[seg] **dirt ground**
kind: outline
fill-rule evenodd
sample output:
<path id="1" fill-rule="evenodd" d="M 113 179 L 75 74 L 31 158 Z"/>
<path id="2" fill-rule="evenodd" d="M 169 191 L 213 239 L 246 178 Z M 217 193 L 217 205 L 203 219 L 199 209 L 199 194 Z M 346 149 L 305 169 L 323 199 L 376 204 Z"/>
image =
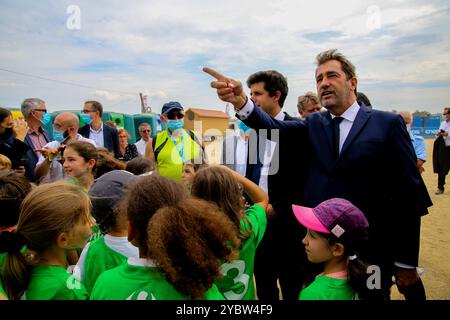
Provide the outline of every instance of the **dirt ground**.
<path id="1" fill-rule="evenodd" d="M 450 300 L 450 175 L 446 178 L 447 187 L 444 194 L 438 195 L 433 194 L 437 188 L 437 174 L 433 174 L 432 161 L 432 155 L 433 139 L 427 139 L 427 161 L 424 166 L 425 170 L 423 174 L 423 178 L 432 199 L 433 205 L 429 210 L 429 214 L 422 218 L 421 243 L 419 265 L 426 270 L 422 276 L 427 294 L 427 299 L 442 300 Z M 403 299 L 403 296 L 394 288 L 392 296 L 393 299 Z"/>
<path id="2" fill-rule="evenodd" d="M 432 161 L 432 153 L 433 139 L 427 139 L 427 161 L 424 166 L 425 170 L 423 174 L 423 178 L 430 194 L 434 205 L 429 210 L 429 214 L 422 218 L 421 242 L 420 257 L 419 264 L 425 271 L 422 277 L 427 293 L 427 299 L 442 300 L 450 300 L 450 173 L 446 180 L 447 184 L 447 189 L 444 194 L 438 195 L 433 194 L 437 188 L 437 174 L 433 174 Z M 212 162 L 218 162 L 221 148 L 221 141 L 216 141 L 207 146 L 209 157 Z M 403 300 L 403 295 L 399 294 L 398 289 L 394 286 L 392 292 L 392 299 L 397 300 Z"/>

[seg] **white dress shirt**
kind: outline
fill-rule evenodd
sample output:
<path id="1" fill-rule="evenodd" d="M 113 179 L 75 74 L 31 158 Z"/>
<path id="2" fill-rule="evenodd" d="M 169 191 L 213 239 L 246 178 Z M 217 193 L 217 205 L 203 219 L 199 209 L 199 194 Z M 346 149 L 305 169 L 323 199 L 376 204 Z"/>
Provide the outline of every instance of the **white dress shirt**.
<path id="1" fill-rule="evenodd" d="M 95 141 L 97 147 L 104 147 L 104 143 L 103 128 L 103 121 L 99 130 L 94 130 L 90 125 L 89 130 L 90 128 L 89 138 Z"/>
<path id="2" fill-rule="evenodd" d="M 242 136 L 240 130 L 238 130 L 236 135 L 237 137 L 236 141 L 235 158 L 235 171 L 239 173 L 241 175 L 245 177 L 246 173 L 247 162 L 248 148 L 249 141 Z"/>
<path id="3" fill-rule="evenodd" d="M 358 104 L 355 99 L 355 101 L 340 117 L 344 118 L 343 119 L 339 125 L 340 132 L 339 151 L 340 152 L 341 152 L 343 144 L 344 144 L 347 137 L 352 127 L 357 114 L 360 108 Z M 336 116 L 334 115 L 330 112 L 332 118 L 333 120 Z"/>
<path id="4" fill-rule="evenodd" d="M 265 149 L 263 165 L 261 169 L 261 174 L 259 182 L 259 186 L 267 193 L 268 193 L 268 180 L 269 170 L 273 156 L 277 143 L 271 140 L 266 140 L 266 147 Z M 281 111 L 273 118 L 280 121 L 284 121 L 285 115 L 283 111 Z"/>
<path id="5" fill-rule="evenodd" d="M 137 148 L 138 152 L 142 157 L 145 156 L 145 152 L 146 148 L 148 142 L 142 139 L 141 139 L 135 143 L 135 144 Z"/>

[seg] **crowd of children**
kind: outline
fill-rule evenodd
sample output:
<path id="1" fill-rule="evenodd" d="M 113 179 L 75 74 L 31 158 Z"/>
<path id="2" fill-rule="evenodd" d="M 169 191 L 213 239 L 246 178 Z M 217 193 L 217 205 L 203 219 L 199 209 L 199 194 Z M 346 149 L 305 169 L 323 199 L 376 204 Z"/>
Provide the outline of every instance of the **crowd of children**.
<path id="1" fill-rule="evenodd" d="M 62 153 L 65 180 L 34 186 L 22 175 L 10 170 L 6 162 L 0 174 L 0 204 L 3 212 L 0 216 L 0 299 L 130 300 L 163 299 L 257 300 L 253 274 L 256 249 L 265 234 L 269 197 L 259 186 L 227 167 L 186 162 L 183 167 L 182 180 L 178 182 L 157 174 L 152 161 L 139 157 L 123 166 L 87 142 L 78 141 L 68 144 Z M 377 291 L 369 290 L 364 284 L 367 278 L 367 267 L 357 254 L 359 245 L 367 239 L 368 225 L 363 213 L 351 203 L 343 199 L 331 199 L 312 209 L 293 205 L 293 214 L 309 230 L 303 241 L 310 262 L 324 264 L 324 271 L 299 293 L 299 299 L 371 299 L 377 297 Z"/>

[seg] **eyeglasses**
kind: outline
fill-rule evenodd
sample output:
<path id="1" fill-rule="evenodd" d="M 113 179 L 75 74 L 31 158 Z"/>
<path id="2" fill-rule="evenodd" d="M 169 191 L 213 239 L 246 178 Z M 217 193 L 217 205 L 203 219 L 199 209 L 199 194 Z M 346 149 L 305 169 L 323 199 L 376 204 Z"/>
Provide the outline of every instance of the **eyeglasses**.
<path id="1" fill-rule="evenodd" d="M 89 113 L 94 112 L 98 112 L 95 110 L 89 110 L 85 109 L 81 111 L 83 112 L 82 113 L 86 114 Z"/>
<path id="2" fill-rule="evenodd" d="M 170 113 L 166 115 L 167 119 L 172 120 L 178 119 L 182 119 L 184 118 L 184 114 L 180 113 Z"/>
<path id="3" fill-rule="evenodd" d="M 145 133 L 149 133 L 152 131 L 150 130 L 143 130 L 140 132 Z"/>
<path id="4" fill-rule="evenodd" d="M 47 110 L 45 109 L 33 109 L 33 110 L 45 113 L 47 113 Z"/>

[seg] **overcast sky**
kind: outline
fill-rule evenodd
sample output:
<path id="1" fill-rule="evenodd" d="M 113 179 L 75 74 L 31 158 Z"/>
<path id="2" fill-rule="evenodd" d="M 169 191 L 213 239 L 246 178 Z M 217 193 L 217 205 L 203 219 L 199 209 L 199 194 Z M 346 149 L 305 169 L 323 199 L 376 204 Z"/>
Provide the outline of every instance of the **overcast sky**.
<path id="1" fill-rule="evenodd" d="M 0 0 L 0 94 L 0 106 L 19 107 L 22 100 L 29 97 L 38 97 L 46 101 L 48 110 L 81 109 L 84 100 L 100 100 L 106 110 L 130 113 L 140 113 L 139 91 L 148 95 L 152 110 L 159 113 L 163 103 L 173 100 L 180 101 L 184 106 L 224 110 L 226 104 L 219 101 L 210 86 L 211 78 L 200 70 L 204 66 L 209 66 L 244 82 L 250 74 L 260 70 L 276 69 L 288 77 L 289 93 L 284 109 L 295 116 L 297 97 L 307 91 L 316 91 L 314 78 L 315 56 L 324 49 L 337 48 L 356 65 L 359 82 L 358 89 L 367 95 L 378 110 L 427 110 L 433 113 L 441 111 L 443 106 L 450 106 L 450 1 L 444 0 L 307 1 L 289 0 L 231 0 L 220 2 L 208 0 L 152 1 L 49 1 Z M 53 82 L 30 76 L 58 80 Z"/>

